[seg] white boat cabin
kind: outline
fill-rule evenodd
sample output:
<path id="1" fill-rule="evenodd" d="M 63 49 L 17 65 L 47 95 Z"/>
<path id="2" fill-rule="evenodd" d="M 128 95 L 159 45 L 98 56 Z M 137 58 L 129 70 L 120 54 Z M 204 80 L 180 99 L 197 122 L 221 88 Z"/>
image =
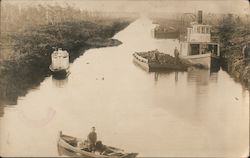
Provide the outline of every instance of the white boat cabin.
<path id="1" fill-rule="evenodd" d="M 63 50 L 60 47 L 58 50 L 53 52 L 51 55 L 52 63 L 51 65 L 53 70 L 65 70 L 69 68 L 69 53 L 67 51 Z"/>
<path id="2" fill-rule="evenodd" d="M 209 25 L 199 24 L 195 22 L 194 22 L 192 23 L 191 24 L 192 28 L 187 28 L 187 34 L 186 41 L 180 43 L 180 49 L 181 55 L 189 56 L 194 55 L 200 55 L 210 53 L 214 57 L 216 57 L 220 55 L 219 52 L 219 44 L 217 43 L 212 43 L 211 40 L 211 32 L 210 34 L 211 26 Z"/>
<path id="3" fill-rule="evenodd" d="M 187 28 L 187 42 L 211 42 L 211 37 L 210 30 L 211 26 L 209 25 L 199 24 L 195 22 L 191 23 L 192 28 Z"/>

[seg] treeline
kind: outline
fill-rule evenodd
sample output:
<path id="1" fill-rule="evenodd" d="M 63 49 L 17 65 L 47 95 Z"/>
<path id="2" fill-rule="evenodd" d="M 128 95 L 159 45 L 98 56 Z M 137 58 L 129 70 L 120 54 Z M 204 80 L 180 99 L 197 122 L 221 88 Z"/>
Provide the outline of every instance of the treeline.
<path id="1" fill-rule="evenodd" d="M 190 23 L 196 21 L 197 21 L 197 13 L 191 12 L 189 13 L 175 13 L 169 14 L 171 13 L 166 14 L 160 13 L 151 13 L 150 16 L 153 21 L 161 25 L 170 25 L 174 26 L 179 29 L 185 29 L 182 31 L 185 31 L 187 27 L 190 27 Z M 235 14 L 225 14 L 213 13 L 209 13 L 203 12 L 202 19 L 203 23 L 211 25 L 213 28 L 212 32 L 213 31 L 217 31 L 217 27 L 224 23 L 226 19 L 230 16 L 234 22 L 235 23 L 240 27 L 249 28 L 250 19 L 250 15 L 244 14 L 239 15 Z"/>
<path id="2" fill-rule="evenodd" d="M 30 6 L 16 5 L 8 3 L 3 1 L 1 8 L 1 42 L 3 46 L 11 46 L 15 44 L 11 37 L 21 32 L 28 31 L 37 27 L 50 25 L 51 26 L 59 25 L 58 28 L 59 31 L 61 23 L 72 23 L 82 21 L 86 21 L 100 23 L 100 20 L 104 24 L 106 19 L 108 21 L 121 18 L 122 19 L 129 19 L 129 17 L 134 16 L 134 14 L 114 13 L 109 13 L 94 11 L 81 10 L 74 7 L 68 4 L 60 5 L 38 5 Z"/>
<path id="3" fill-rule="evenodd" d="M 248 41 L 250 40 L 250 35 L 249 37 L 250 29 L 250 16 L 245 15 L 247 16 L 244 18 L 239 18 L 241 17 L 236 15 L 230 14 L 223 16 L 219 22 L 218 23 L 216 27 L 214 27 L 215 31 L 220 38 L 220 40 L 223 49 L 231 48 L 232 46 L 237 47 L 240 49 L 241 49 L 244 44 Z"/>
<path id="4" fill-rule="evenodd" d="M 71 6 L 72 5 L 65 4 L 64 6 L 56 5 L 46 5 L 26 6 L 9 4 L 8 2 L 4 2 L 6 3 L 2 3 L 1 22 L 2 22 L 1 27 L 2 32 L 16 32 L 22 30 L 28 29 L 31 27 L 33 27 L 41 25 L 49 25 L 49 24 L 53 25 L 58 23 L 67 22 L 71 22 L 83 20 L 86 21 L 97 21 L 104 18 L 110 17 L 112 14 L 103 13 L 103 12 L 81 10 Z M 121 12 L 118 16 L 122 16 Z M 113 16 L 114 18 L 114 13 Z"/>

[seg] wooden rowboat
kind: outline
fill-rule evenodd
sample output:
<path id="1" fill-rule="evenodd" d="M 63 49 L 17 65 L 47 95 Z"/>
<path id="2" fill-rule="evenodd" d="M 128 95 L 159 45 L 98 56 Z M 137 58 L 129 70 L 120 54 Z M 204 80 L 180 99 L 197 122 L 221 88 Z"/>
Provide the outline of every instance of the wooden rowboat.
<path id="1" fill-rule="evenodd" d="M 111 152 L 107 154 L 100 154 L 92 152 L 85 150 L 83 149 L 87 148 L 87 145 L 83 143 L 84 141 L 83 139 L 74 137 L 72 136 L 64 135 L 60 130 L 59 134 L 58 145 L 58 151 L 60 150 L 59 154 L 61 155 L 64 153 L 69 153 L 71 154 L 68 156 L 74 156 L 74 157 L 78 156 L 94 158 L 134 158 L 139 154 L 135 153 L 128 153 L 124 152 L 124 150 L 109 146 L 106 146 Z M 78 145 L 81 144 L 81 146 Z M 60 153 L 62 152 L 63 150 L 63 153 Z M 69 154 L 65 154 L 67 155 Z"/>

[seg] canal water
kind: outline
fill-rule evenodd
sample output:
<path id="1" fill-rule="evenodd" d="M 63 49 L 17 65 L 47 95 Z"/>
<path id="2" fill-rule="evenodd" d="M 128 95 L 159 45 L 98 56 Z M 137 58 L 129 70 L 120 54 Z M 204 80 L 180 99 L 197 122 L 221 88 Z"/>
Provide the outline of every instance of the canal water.
<path id="1" fill-rule="evenodd" d="M 145 71 L 132 62 L 132 53 L 136 51 L 144 51 L 156 49 L 172 54 L 175 47 L 179 47 L 179 42 L 175 40 L 156 40 L 151 35 L 151 30 L 154 26 L 150 20 L 142 18 L 133 22 L 126 28 L 118 33 L 113 37 L 123 42 L 120 46 L 88 50 L 72 64 L 70 68 L 71 73 L 66 80 L 58 80 L 48 77 L 37 88 L 32 90 L 24 97 L 19 97 L 17 105 L 0 107 L 1 114 L 0 121 L 0 156 L 58 156 L 57 145 L 57 136 L 59 129 L 67 134 L 85 138 L 93 125 L 97 128 L 98 138 L 105 144 L 118 147 L 131 152 L 138 152 L 139 156 L 198 157 L 204 156 L 209 157 L 238 157 L 247 154 L 249 142 L 249 92 L 240 84 L 236 82 L 224 71 L 212 72 L 208 70 L 191 70 L 187 72 L 149 72 Z"/>

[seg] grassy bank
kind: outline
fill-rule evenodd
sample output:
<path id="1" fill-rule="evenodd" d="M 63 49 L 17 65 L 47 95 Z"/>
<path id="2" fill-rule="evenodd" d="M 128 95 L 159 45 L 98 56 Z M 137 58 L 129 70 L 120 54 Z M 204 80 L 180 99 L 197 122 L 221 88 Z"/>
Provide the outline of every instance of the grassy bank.
<path id="1" fill-rule="evenodd" d="M 105 19 L 102 20 L 70 22 L 66 22 L 46 25 L 44 25 L 30 29 L 28 29 L 11 36 L 11 38 L 15 44 L 15 50 L 16 54 L 8 60 L 2 61 L 0 64 L 0 104 L 16 104 L 18 96 L 24 96 L 30 89 L 35 88 L 43 81 L 45 77 L 50 75 L 50 72 L 48 68 L 51 62 L 50 56 L 53 51 L 53 47 L 59 47 L 68 51 L 70 55 L 70 62 L 71 62 L 87 49 L 99 47 L 114 46 L 121 44 L 121 42 L 112 38 L 114 34 L 123 29 L 131 22 L 131 20 Z"/>

